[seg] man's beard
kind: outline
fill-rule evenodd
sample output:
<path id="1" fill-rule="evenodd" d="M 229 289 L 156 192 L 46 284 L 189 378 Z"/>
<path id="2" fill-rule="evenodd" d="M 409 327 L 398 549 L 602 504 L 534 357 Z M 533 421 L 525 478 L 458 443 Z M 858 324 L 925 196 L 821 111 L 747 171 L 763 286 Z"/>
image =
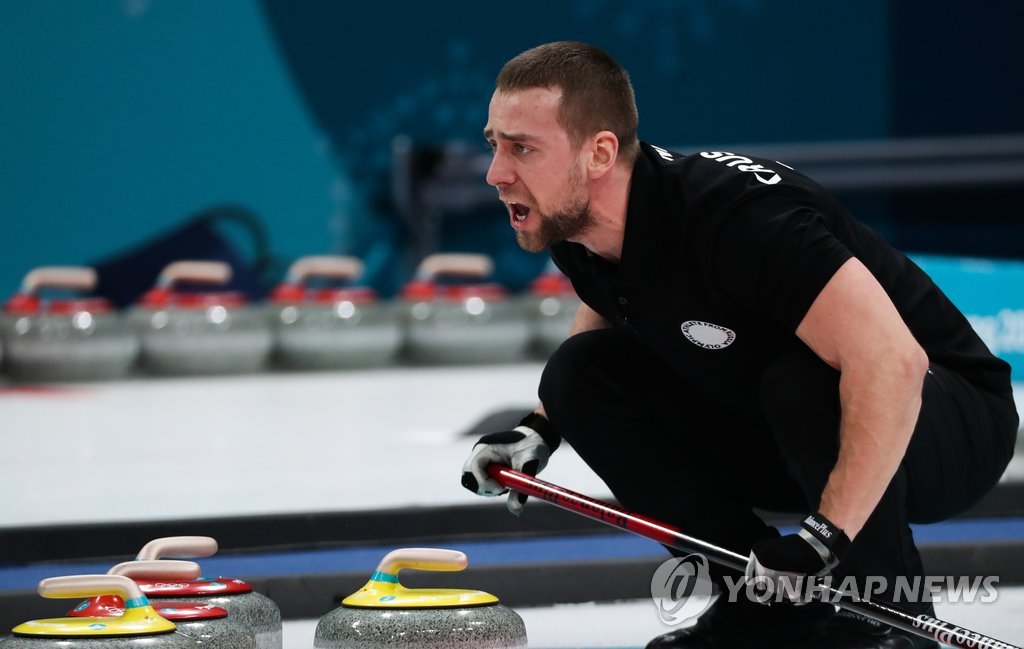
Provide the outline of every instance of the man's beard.
<path id="1" fill-rule="evenodd" d="M 592 223 L 589 200 L 581 198 L 560 210 L 551 214 L 538 213 L 539 227 L 536 232 L 516 231 L 517 241 L 521 248 L 529 252 L 541 252 L 554 243 L 570 240 L 584 232 Z"/>
<path id="2" fill-rule="evenodd" d="M 539 227 L 535 233 L 520 230 L 516 232 L 517 241 L 522 249 L 534 253 L 541 252 L 553 244 L 575 238 L 587 230 L 593 223 L 593 218 L 590 212 L 590 199 L 581 191 L 583 184 L 578 172 L 571 177 L 569 184 L 576 194 L 569 204 L 550 214 L 543 213 L 538 210 Z"/>

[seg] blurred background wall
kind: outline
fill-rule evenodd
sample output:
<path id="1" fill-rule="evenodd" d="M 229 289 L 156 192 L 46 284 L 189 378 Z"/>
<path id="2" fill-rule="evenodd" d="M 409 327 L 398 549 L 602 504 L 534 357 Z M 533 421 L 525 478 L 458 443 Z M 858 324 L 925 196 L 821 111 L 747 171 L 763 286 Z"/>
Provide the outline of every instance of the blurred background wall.
<path id="1" fill-rule="evenodd" d="M 212 206 L 231 204 L 253 214 L 264 229 L 274 259 L 269 276 L 300 255 L 329 252 L 359 255 L 368 262 L 367 280 L 389 295 L 411 272 L 403 255 L 411 236 L 393 200 L 393 146 L 397 135 L 420 147 L 460 140 L 479 150 L 493 79 L 503 62 L 529 46 L 556 39 L 583 39 L 609 50 L 632 74 L 640 109 L 642 139 L 666 146 L 881 140 L 900 137 L 1024 133 L 1024 92 L 1015 45 L 1024 29 L 1024 3 L 804 0 L 523 0 L 514 4 L 461 0 L 432 3 L 403 0 L 358 3 L 279 0 L 3 0 L 0 14 L 0 293 L 10 294 L 29 267 L 45 264 L 84 264 L 117 257 L 161 236 Z M 1024 194 L 1019 183 L 970 191 L 880 191 L 842 196 L 861 217 L 880 228 L 905 251 L 1024 257 Z M 466 219 L 437 243 L 445 249 L 473 249 L 494 254 L 500 275 L 513 287 L 523 287 L 544 262 L 517 249 L 498 204 L 493 218 Z M 246 234 L 227 235 L 245 256 Z"/>

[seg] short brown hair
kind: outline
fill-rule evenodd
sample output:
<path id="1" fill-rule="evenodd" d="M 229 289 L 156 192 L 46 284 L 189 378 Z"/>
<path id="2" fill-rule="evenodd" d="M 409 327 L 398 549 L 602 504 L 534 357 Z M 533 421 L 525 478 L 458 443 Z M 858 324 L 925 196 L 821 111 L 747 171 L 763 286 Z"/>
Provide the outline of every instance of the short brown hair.
<path id="1" fill-rule="evenodd" d="M 639 151 L 637 136 L 638 115 L 633 89 L 627 73 L 613 57 L 597 47 L 582 42 L 560 41 L 538 46 L 523 52 L 506 63 L 497 77 L 496 88 L 502 92 L 541 88 L 561 89 L 562 95 L 558 115 L 559 122 L 566 130 L 572 143 L 578 147 L 590 136 L 602 130 L 608 130 L 615 134 L 619 142 L 619 159 L 631 165 Z"/>

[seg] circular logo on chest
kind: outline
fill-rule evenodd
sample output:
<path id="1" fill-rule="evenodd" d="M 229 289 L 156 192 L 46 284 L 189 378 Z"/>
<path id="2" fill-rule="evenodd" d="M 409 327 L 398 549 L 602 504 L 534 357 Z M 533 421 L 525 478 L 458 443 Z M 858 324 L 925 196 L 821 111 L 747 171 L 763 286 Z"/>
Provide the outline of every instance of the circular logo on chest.
<path id="1" fill-rule="evenodd" d="M 717 350 L 727 347 L 733 343 L 736 337 L 735 332 L 727 328 L 711 323 L 691 320 L 681 324 L 681 330 L 684 336 L 692 343 L 705 349 Z"/>

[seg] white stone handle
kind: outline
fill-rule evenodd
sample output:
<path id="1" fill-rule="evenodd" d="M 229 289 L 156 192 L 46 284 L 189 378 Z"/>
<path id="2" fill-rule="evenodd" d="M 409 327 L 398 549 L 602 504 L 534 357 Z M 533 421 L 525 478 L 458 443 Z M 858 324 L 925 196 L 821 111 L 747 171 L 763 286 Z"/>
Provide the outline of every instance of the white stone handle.
<path id="1" fill-rule="evenodd" d="M 88 598 L 102 595 L 115 594 L 121 596 L 125 601 L 134 600 L 144 597 L 140 587 L 130 578 L 119 575 L 76 575 L 72 576 L 56 577 L 43 579 L 37 586 L 38 593 L 43 597 L 60 599 L 73 598 Z"/>
<path id="2" fill-rule="evenodd" d="M 287 274 L 290 282 L 301 283 L 312 277 L 322 277 L 340 279 L 353 279 L 362 275 L 364 268 L 363 262 L 355 257 L 343 256 L 307 256 L 295 261 L 290 267 Z"/>
<path id="3" fill-rule="evenodd" d="M 135 579 L 169 581 L 190 581 L 198 578 L 201 574 L 201 567 L 196 562 L 168 559 L 163 560 L 138 560 L 119 563 L 108 570 L 107 575 L 120 575 Z"/>
<path id="4" fill-rule="evenodd" d="M 158 279 L 158 285 L 163 288 L 167 288 L 182 280 L 186 281 L 213 284 L 225 284 L 231 279 L 232 273 L 231 266 L 225 262 L 209 261 L 178 261 L 170 264 L 164 268 Z"/>
<path id="5" fill-rule="evenodd" d="M 378 565 L 377 571 L 381 573 L 395 575 L 403 568 L 436 571 L 461 571 L 468 565 L 468 558 L 462 551 L 428 548 L 406 548 L 395 550 L 387 554 Z"/>
<path id="6" fill-rule="evenodd" d="M 493 271 L 493 261 L 489 256 L 481 254 L 455 253 L 429 255 L 418 266 L 417 275 L 420 279 L 428 280 L 440 275 L 453 275 L 480 278 L 490 275 Z"/>
<path id="7" fill-rule="evenodd" d="M 217 541 L 211 537 L 203 536 L 178 536 L 174 537 L 161 537 L 148 542 L 139 552 L 136 558 L 137 561 L 145 561 L 166 558 L 191 558 L 212 556 L 218 549 Z"/>
<path id="8" fill-rule="evenodd" d="M 53 266 L 51 267 L 39 267 L 29 272 L 22 281 L 21 289 L 22 293 L 34 293 L 40 288 L 45 286 L 50 287 L 69 288 L 86 291 L 91 290 L 95 287 L 97 280 L 97 273 L 92 267 Z"/>

